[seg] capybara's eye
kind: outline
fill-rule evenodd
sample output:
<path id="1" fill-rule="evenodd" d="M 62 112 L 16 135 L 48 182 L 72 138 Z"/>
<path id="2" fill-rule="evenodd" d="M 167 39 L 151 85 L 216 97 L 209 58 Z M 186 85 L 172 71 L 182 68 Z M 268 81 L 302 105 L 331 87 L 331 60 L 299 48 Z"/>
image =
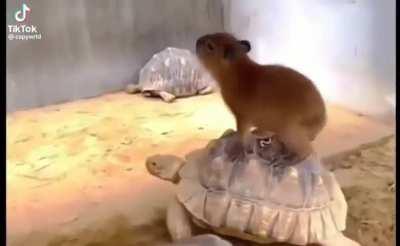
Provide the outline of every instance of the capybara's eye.
<path id="1" fill-rule="evenodd" d="M 206 46 L 207 44 L 207 48 L 209 51 L 213 51 L 214 50 L 214 46 L 211 42 L 207 42 Z"/>

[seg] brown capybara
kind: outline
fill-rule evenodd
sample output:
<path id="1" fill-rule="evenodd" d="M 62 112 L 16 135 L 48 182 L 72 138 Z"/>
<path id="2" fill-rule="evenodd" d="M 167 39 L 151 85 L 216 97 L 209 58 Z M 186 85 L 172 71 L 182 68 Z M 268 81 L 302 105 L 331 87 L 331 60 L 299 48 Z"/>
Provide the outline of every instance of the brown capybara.
<path id="1" fill-rule="evenodd" d="M 226 33 L 216 33 L 200 37 L 196 43 L 196 52 L 199 59 L 218 82 L 223 99 L 235 117 L 238 131 L 244 144 L 250 133 L 256 128 L 257 135 L 261 135 L 265 132 L 274 132 L 290 151 L 297 154 L 299 158 L 304 158 L 313 151 L 311 143 L 326 124 L 326 111 L 324 102 L 319 92 L 311 80 L 293 69 L 279 65 L 261 65 L 250 59 L 248 53 L 251 49 L 250 41 L 244 40 L 238 40 L 233 35 Z"/>

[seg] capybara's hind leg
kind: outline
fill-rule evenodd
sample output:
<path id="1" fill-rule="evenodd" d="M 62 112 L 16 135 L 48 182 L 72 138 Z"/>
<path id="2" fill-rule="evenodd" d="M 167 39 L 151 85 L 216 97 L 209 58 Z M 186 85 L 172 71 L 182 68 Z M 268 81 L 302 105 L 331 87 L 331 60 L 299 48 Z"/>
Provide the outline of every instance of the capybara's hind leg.
<path id="1" fill-rule="evenodd" d="M 327 120 L 326 115 L 319 115 L 316 117 L 312 118 L 309 120 L 303 122 L 302 125 L 305 128 L 303 129 L 307 129 L 308 134 L 309 138 L 310 141 L 314 141 L 315 139 L 325 126 L 327 122 Z"/>
<path id="2" fill-rule="evenodd" d="M 291 152 L 297 155 L 299 159 L 303 159 L 305 158 L 313 152 L 313 148 L 310 140 L 308 132 L 304 128 L 296 126 L 292 126 L 287 128 L 283 131 L 279 133 L 278 132 L 278 137 L 285 145 L 289 152 Z"/>

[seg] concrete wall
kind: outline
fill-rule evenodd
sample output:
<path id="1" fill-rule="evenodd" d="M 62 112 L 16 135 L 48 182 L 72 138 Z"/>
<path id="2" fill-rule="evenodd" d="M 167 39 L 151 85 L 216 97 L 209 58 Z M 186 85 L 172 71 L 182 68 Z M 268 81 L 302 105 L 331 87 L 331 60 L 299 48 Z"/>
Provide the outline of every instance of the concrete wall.
<path id="1" fill-rule="evenodd" d="M 120 90 L 129 82 L 136 81 L 139 69 L 152 55 L 167 46 L 174 46 L 193 49 L 195 40 L 199 36 L 209 32 L 221 31 L 223 27 L 222 4 L 220 0 L 198 0 L 194 1 L 182 0 L 99 0 L 95 1 L 83 0 L 24 0 L 31 9 L 26 24 L 34 24 L 42 35 L 42 40 L 31 40 L 25 41 L 17 40 L 7 41 L 7 111 L 11 111 L 57 103 L 95 96 L 105 92 Z M 22 0 L 7 0 L 7 24 L 15 24 L 14 13 L 22 5 Z"/>
<path id="2" fill-rule="evenodd" d="M 202 34 L 224 30 L 231 31 L 239 37 L 249 39 L 253 45 L 251 56 L 260 63 L 280 63 L 293 67 L 313 79 L 326 99 L 363 113 L 379 116 L 394 112 L 394 104 L 390 104 L 390 98 L 394 99 L 395 87 L 395 0 L 334 0 L 245 0 L 120 0 L 116 1 L 102 0 L 92 1 L 86 0 L 25 0 L 32 10 L 26 23 L 36 25 L 42 35 L 42 40 L 18 41 L 7 41 L 7 110 L 11 111 L 84 98 L 122 89 L 129 82 L 136 81 L 140 67 L 156 52 L 169 45 L 193 49 L 195 39 Z M 7 24 L 14 24 L 13 12 L 21 6 L 22 0 L 7 0 Z"/>
<path id="3" fill-rule="evenodd" d="M 252 57 L 261 63 L 281 63 L 292 67 L 309 76 L 317 85 L 326 99 L 363 113 L 375 116 L 383 116 L 394 112 L 394 104 L 390 104 L 390 98 L 394 100 L 395 86 L 395 0 L 304 0 L 300 1 L 294 0 L 224 0 L 227 29 L 241 38 L 249 39 L 253 45 Z"/>

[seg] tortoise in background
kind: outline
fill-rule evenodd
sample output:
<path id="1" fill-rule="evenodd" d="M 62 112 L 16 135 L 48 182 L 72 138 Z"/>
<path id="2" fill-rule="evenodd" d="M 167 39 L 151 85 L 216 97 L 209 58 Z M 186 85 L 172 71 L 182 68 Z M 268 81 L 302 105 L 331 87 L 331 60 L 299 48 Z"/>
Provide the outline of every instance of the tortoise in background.
<path id="1" fill-rule="evenodd" d="M 209 73 L 204 69 L 197 59 L 198 58 L 188 50 L 169 47 L 154 55 L 146 65 L 140 71 L 138 84 L 128 84 L 125 90 L 129 93 L 136 93 L 141 92 L 144 96 L 151 97 L 160 97 L 166 102 L 171 102 L 180 97 L 186 97 L 196 95 L 205 95 L 213 92 L 216 84 Z"/>

